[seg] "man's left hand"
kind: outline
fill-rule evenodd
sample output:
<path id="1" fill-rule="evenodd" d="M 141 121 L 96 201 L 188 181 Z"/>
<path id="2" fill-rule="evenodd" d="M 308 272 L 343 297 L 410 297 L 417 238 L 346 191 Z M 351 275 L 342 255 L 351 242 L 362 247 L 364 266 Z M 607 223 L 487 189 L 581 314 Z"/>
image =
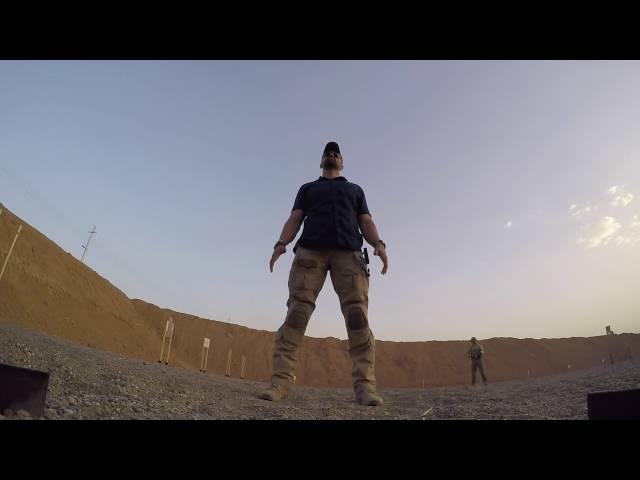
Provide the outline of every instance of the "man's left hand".
<path id="1" fill-rule="evenodd" d="M 374 251 L 374 255 L 380 257 L 383 263 L 383 268 L 381 272 L 383 275 L 386 274 L 388 267 L 388 260 L 386 252 L 386 248 L 380 243 L 375 247 Z"/>

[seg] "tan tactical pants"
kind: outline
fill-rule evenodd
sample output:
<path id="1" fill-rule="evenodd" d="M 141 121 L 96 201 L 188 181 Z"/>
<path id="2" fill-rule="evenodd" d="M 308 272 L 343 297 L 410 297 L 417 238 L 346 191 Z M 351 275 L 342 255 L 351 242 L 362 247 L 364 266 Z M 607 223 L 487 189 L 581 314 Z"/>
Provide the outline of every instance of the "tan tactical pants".
<path id="1" fill-rule="evenodd" d="M 472 385 L 475 385 L 476 379 L 476 372 L 479 368 L 483 382 L 485 385 L 487 381 L 484 370 L 482 361 L 481 357 L 477 359 L 472 359 Z"/>
<path id="2" fill-rule="evenodd" d="M 364 389 L 375 391 L 376 382 L 374 374 L 375 350 L 375 340 L 368 322 L 368 294 L 369 282 L 367 265 L 360 251 L 325 249 L 310 249 L 298 247 L 290 272 L 288 285 L 289 289 L 288 310 L 283 324 L 276 334 L 272 366 L 272 383 L 289 388 L 294 382 L 294 373 L 297 362 L 297 351 L 302 342 L 306 328 L 315 306 L 315 302 L 329 271 L 334 289 L 338 295 L 342 312 L 345 319 L 350 346 L 349 351 L 352 361 L 352 375 L 354 390 L 358 392 Z"/>

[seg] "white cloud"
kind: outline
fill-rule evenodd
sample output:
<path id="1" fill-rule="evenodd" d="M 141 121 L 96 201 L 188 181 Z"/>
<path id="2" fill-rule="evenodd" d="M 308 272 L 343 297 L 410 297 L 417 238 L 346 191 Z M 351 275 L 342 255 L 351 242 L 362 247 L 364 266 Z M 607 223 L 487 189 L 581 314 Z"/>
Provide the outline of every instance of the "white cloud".
<path id="1" fill-rule="evenodd" d="M 583 204 L 573 203 L 568 207 L 568 213 L 582 225 L 580 238 L 576 241 L 586 249 L 595 248 L 601 246 L 627 246 L 640 243 L 640 215 L 634 215 L 631 220 L 631 215 L 613 214 L 618 218 L 622 217 L 619 222 L 612 216 L 605 216 L 612 207 L 625 207 L 633 201 L 634 195 L 624 190 L 626 185 L 613 185 L 607 189 L 606 202 L 593 205 L 589 201 Z"/>
<path id="2" fill-rule="evenodd" d="M 622 236 L 618 236 L 614 239 L 614 243 L 619 246 L 622 245 L 629 245 L 627 244 L 633 243 L 634 238 L 633 240 L 631 237 Z"/>
<path id="3" fill-rule="evenodd" d="M 631 245 L 640 242 L 640 235 L 636 236 L 620 236 L 620 235 L 615 238 L 614 243 L 619 246 L 624 245 Z"/>
<path id="4" fill-rule="evenodd" d="M 613 236 L 622 226 L 612 217 L 606 216 L 596 223 L 590 226 L 586 236 L 578 239 L 578 244 L 585 244 L 586 249 L 594 248 L 600 246 L 605 246 L 614 238 Z"/>
<path id="5" fill-rule="evenodd" d="M 624 207 L 628 205 L 634 198 L 633 194 L 629 193 L 625 193 L 625 185 L 616 186 L 614 185 L 608 189 L 607 195 L 611 198 L 609 204 L 615 207 L 619 206 Z"/>
<path id="6" fill-rule="evenodd" d="M 624 207 L 628 205 L 633 199 L 633 195 L 629 193 L 615 197 L 615 199 L 610 202 L 611 207 L 612 206 L 620 206 Z"/>
<path id="7" fill-rule="evenodd" d="M 592 212 L 592 207 L 589 205 L 584 206 L 586 207 L 581 208 L 574 204 L 574 205 L 571 206 L 575 208 L 570 208 L 570 211 L 572 211 L 571 215 L 575 218 L 581 218 L 586 216 Z"/>
<path id="8" fill-rule="evenodd" d="M 512 221 L 508 221 L 504 226 L 505 229 L 510 229 L 512 227 L 513 223 Z"/>

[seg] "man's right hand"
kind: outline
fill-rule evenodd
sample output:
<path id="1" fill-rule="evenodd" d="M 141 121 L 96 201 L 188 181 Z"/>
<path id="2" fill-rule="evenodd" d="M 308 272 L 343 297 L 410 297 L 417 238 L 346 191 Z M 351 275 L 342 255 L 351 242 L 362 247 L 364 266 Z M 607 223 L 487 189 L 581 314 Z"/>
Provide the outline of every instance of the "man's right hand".
<path id="1" fill-rule="evenodd" d="M 274 249 L 270 262 L 270 271 L 273 272 L 273 268 L 275 263 L 280 256 L 286 252 L 286 247 L 283 245 L 277 245 Z"/>

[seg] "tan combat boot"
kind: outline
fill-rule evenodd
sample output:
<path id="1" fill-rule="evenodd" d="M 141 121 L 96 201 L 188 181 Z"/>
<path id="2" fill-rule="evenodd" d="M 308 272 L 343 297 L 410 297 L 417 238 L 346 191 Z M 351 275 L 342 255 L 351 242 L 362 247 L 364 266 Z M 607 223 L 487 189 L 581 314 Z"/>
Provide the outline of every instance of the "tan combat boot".
<path id="1" fill-rule="evenodd" d="M 289 389 L 283 385 L 278 385 L 272 384 L 269 388 L 260 394 L 259 398 L 270 401 L 278 401 L 283 400 L 287 398 L 289 394 Z"/>
<path id="2" fill-rule="evenodd" d="M 362 389 L 356 393 L 356 400 L 359 404 L 367 406 L 382 406 L 384 403 L 383 399 L 373 390 L 369 389 Z"/>

